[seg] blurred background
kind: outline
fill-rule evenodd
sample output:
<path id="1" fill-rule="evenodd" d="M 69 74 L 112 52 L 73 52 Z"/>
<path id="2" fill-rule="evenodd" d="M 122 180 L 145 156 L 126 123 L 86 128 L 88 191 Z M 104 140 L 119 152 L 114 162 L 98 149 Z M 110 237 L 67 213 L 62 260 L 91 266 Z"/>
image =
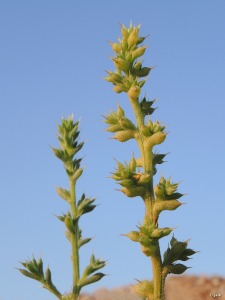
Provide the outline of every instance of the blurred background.
<path id="1" fill-rule="evenodd" d="M 81 224 L 84 236 L 96 238 L 82 249 L 81 259 L 82 269 L 86 266 L 92 253 L 109 261 L 104 271 L 108 275 L 98 283 L 87 287 L 84 291 L 91 292 L 101 287 L 112 288 L 133 283 L 135 279 L 151 279 L 151 263 L 139 250 L 139 245 L 120 235 L 135 229 L 142 220 L 144 212 L 143 204 L 139 198 L 129 199 L 114 189 L 119 187 L 108 177 L 114 169 L 116 159 L 122 162 L 130 160 L 132 153 L 139 155 L 135 142 L 120 143 L 109 139 L 112 135 L 105 131 L 104 115 L 116 109 L 118 103 L 126 111 L 129 118 L 133 117 L 126 95 L 112 92 L 112 85 L 103 80 L 106 70 L 113 70 L 112 51 L 108 41 L 116 41 L 120 35 L 120 23 L 129 26 L 131 20 L 135 25 L 142 24 L 141 31 L 142 36 L 150 35 L 146 41 L 149 46 L 144 57 L 146 66 L 156 66 L 143 90 L 149 99 L 157 98 L 155 105 L 158 109 L 152 116 L 153 120 L 158 120 L 167 126 L 168 136 L 165 142 L 156 149 L 161 153 L 170 153 L 166 158 L 167 162 L 159 167 L 155 183 L 161 175 L 172 178 L 175 182 L 181 181 L 179 192 L 187 194 L 181 201 L 188 203 L 175 211 L 162 213 L 159 222 L 160 226 L 175 227 L 174 236 L 182 241 L 191 238 L 190 247 L 200 252 L 187 262 L 189 275 L 225 276 L 224 261 L 225 244 L 224 237 L 225 220 L 224 215 L 225 208 L 224 195 L 225 146 L 224 137 L 225 127 L 224 108 L 225 91 L 224 78 L 225 62 L 224 58 L 225 48 L 225 4 L 224 0 L 210 1 L 164 1 L 142 0 L 105 1 L 51 0 L 27 1 L 8 0 L 0 2 L 0 124 L 1 131 L 0 158 L 0 184 L 1 188 L 0 203 L 1 214 L 0 223 L 0 300 L 55 299 L 46 291 L 37 287 L 39 283 L 24 277 L 15 269 L 20 267 L 19 262 L 32 257 L 42 257 L 45 268 L 49 265 L 52 271 L 53 281 L 62 292 L 71 289 L 70 247 L 64 235 L 64 226 L 54 216 L 67 210 L 66 203 L 57 196 L 55 189 L 58 185 L 67 188 L 68 182 L 61 162 L 53 154 L 49 146 L 57 146 L 57 125 L 62 118 L 73 114 L 75 120 L 80 120 L 80 141 L 87 141 L 80 154 L 85 171 L 78 183 L 77 191 L 78 197 L 84 192 L 91 197 L 96 197 L 99 205 L 93 213 L 83 217 Z M 166 250 L 170 237 L 166 237 L 161 241 L 162 253 Z"/>

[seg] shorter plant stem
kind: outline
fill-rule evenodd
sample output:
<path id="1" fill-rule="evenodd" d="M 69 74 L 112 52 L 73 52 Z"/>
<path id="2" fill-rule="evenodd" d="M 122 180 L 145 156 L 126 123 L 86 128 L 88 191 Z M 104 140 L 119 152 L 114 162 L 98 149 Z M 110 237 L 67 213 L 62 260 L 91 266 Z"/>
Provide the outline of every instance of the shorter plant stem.
<path id="1" fill-rule="evenodd" d="M 79 233 L 78 220 L 76 222 L 75 234 L 71 234 L 71 235 L 72 257 L 71 257 L 73 269 L 73 286 L 74 300 L 76 300 L 78 299 L 79 291 L 78 282 L 80 278 L 79 264 L 78 237 Z M 75 184 L 76 183 L 72 180 L 70 180 L 70 187 L 71 203 L 70 203 L 72 214 L 73 219 L 76 219 L 77 210 L 76 203 Z"/>
<path id="2" fill-rule="evenodd" d="M 47 289 L 59 299 L 62 299 L 62 295 L 58 292 L 48 284 L 45 283 L 47 282 L 42 282 L 44 287 Z"/>

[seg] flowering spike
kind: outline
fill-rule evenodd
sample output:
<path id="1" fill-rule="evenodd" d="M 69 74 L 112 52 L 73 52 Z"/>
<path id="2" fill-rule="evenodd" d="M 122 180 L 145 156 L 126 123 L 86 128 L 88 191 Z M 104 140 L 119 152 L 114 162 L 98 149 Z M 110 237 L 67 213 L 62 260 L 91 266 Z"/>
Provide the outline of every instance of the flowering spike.
<path id="1" fill-rule="evenodd" d="M 176 210 L 182 203 L 177 200 L 184 195 L 177 192 L 179 184 L 171 182 L 171 179 L 160 178 L 159 182 L 154 188 L 153 181 L 153 176 L 157 173 L 156 165 L 164 163 L 165 154 L 159 154 L 153 151 L 154 146 L 162 144 L 167 136 L 164 125 L 157 121 L 153 122 L 150 117 L 154 112 L 156 108 L 153 107 L 155 100 L 149 101 L 146 97 L 140 98 L 142 89 L 149 78 L 149 74 L 153 67 L 143 66 L 143 56 L 147 48 L 143 43 L 146 37 L 139 34 L 140 26 L 133 26 L 132 22 L 128 28 L 121 24 L 121 32 L 122 36 L 118 43 L 110 43 L 115 55 L 112 59 L 116 68 L 115 72 L 108 72 L 107 81 L 113 83 L 113 90 L 117 93 L 126 92 L 135 117 L 136 125 L 126 117 L 124 111 L 118 116 L 119 112 L 110 115 L 106 117 L 106 123 L 110 126 L 106 129 L 111 132 L 115 132 L 114 139 L 124 142 L 132 139 L 137 142 L 140 152 L 140 158 L 134 158 L 134 154 L 129 163 L 122 164 L 117 161 L 117 168 L 111 177 L 122 186 L 121 191 L 128 197 L 141 197 L 145 205 L 145 214 L 143 224 L 138 227 L 139 231 L 132 231 L 125 235 L 135 242 L 139 242 L 141 246 L 141 250 L 147 257 L 151 257 L 153 264 L 153 281 L 144 280 L 139 282 L 134 288 L 137 294 L 144 299 L 157 299 L 164 300 L 164 288 L 166 276 L 170 273 L 177 274 L 183 273 L 187 267 L 179 263 L 174 263 L 178 260 L 185 261 L 196 252 L 186 247 L 188 242 L 179 242 L 173 237 L 168 248 L 164 254 L 164 260 L 162 263 L 159 240 L 172 232 L 173 228 L 168 227 L 162 228 L 158 228 L 158 219 L 161 212 L 165 210 Z"/>
<path id="2" fill-rule="evenodd" d="M 105 275 L 102 273 L 94 273 L 99 269 L 105 267 L 105 262 L 98 259 L 93 258 L 85 271 L 84 278 L 80 279 L 80 268 L 79 249 L 84 245 L 90 242 L 91 238 L 83 238 L 79 226 L 79 220 L 81 216 L 92 211 L 97 206 L 94 204 L 95 198 L 86 198 L 84 193 L 78 202 L 76 200 L 76 185 L 77 181 L 82 174 L 84 169 L 80 167 L 81 158 L 75 158 L 75 154 L 80 151 L 84 144 L 84 143 L 78 143 L 79 131 L 78 132 L 79 122 L 73 122 L 73 116 L 71 116 L 67 119 L 62 118 L 62 122 L 58 127 L 59 136 L 57 137 L 59 142 L 59 148 L 52 148 L 54 154 L 63 162 L 69 181 L 69 190 L 58 187 L 56 190 L 58 194 L 62 199 L 66 200 L 69 205 L 69 212 L 56 217 L 65 224 L 66 230 L 65 235 L 71 245 L 72 254 L 71 258 L 73 273 L 73 284 L 72 291 L 63 295 L 56 288 L 52 281 L 52 274 L 49 266 L 44 273 L 43 268 L 43 264 L 42 259 L 37 260 L 34 258 L 31 260 L 21 263 L 25 269 L 18 269 L 23 275 L 33 279 L 39 281 L 45 289 L 49 290 L 53 294 L 59 299 L 72 300 L 78 300 L 80 292 L 83 286 L 93 283 L 101 279 Z M 106 117 L 106 123 L 115 125 L 119 122 L 116 114 L 112 114 Z M 117 73 L 108 72 L 111 83 L 115 80 L 119 81 L 120 77 Z M 119 114 L 123 116 L 123 111 L 120 107 Z M 90 276 L 93 272 L 94 274 Z"/>

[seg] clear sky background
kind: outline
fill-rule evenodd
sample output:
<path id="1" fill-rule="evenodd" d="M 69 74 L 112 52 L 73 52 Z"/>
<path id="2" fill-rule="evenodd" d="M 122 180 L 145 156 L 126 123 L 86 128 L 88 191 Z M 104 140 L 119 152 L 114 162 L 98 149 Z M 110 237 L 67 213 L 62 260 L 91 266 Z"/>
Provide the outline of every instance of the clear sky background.
<path id="1" fill-rule="evenodd" d="M 115 158 L 121 161 L 128 160 L 137 149 L 134 143 L 128 142 L 124 144 L 108 139 L 111 135 L 106 132 L 102 116 L 116 109 L 117 102 L 126 110 L 128 115 L 133 118 L 126 95 L 112 93 L 112 86 L 103 80 L 105 69 L 113 70 L 113 65 L 109 58 L 112 52 L 107 41 L 116 41 L 120 34 L 119 22 L 128 26 L 131 20 L 136 24 L 142 24 L 141 34 L 146 35 L 151 34 L 146 43 L 150 46 L 145 55 L 145 65 L 156 66 L 143 90 L 150 99 L 157 98 L 157 109 L 152 118 L 167 125 L 168 136 L 165 142 L 156 149 L 162 153 L 170 152 L 165 163 L 158 168 L 158 176 L 172 177 L 175 182 L 182 180 L 180 192 L 188 194 L 182 200 L 187 203 L 174 212 L 163 212 L 160 217 L 160 226 L 176 227 L 174 236 L 181 240 L 191 239 L 190 246 L 200 252 L 185 264 L 191 267 L 185 274 L 225 275 L 225 243 L 224 239 L 225 219 L 225 184 L 224 180 L 225 160 L 225 81 L 224 77 L 225 63 L 225 0 L 180 1 L 176 0 L 165 1 L 139 0 L 108 1 L 46 0 L 33 1 L 27 0 L 9 0 L 0 2 L 0 126 L 1 130 L 0 171 L 1 184 L 0 203 L 1 214 L 0 223 L 0 300 L 50 300 L 55 298 L 39 287 L 39 283 L 24 277 L 15 269 L 20 266 L 19 262 L 31 257 L 42 257 L 46 268 L 49 263 L 53 276 L 53 280 L 62 292 L 71 289 L 70 247 L 64 235 L 64 226 L 52 215 L 67 211 L 66 203 L 59 198 L 54 190 L 56 186 L 67 187 L 67 180 L 62 164 L 53 154 L 49 146 L 57 146 L 57 125 L 61 119 L 73 113 L 75 119 L 81 119 L 81 130 L 80 141 L 87 141 L 80 154 L 83 158 L 84 174 L 78 182 L 78 196 L 85 192 L 87 196 L 96 197 L 99 205 L 95 211 L 83 218 L 82 225 L 85 237 L 95 236 L 94 240 L 83 248 L 81 257 L 83 269 L 92 253 L 109 261 L 104 271 L 109 275 L 99 282 L 84 289 L 90 292 L 100 287 L 114 287 L 132 283 L 137 279 L 151 279 L 151 268 L 149 260 L 140 252 L 139 245 L 120 235 L 135 229 L 136 225 L 143 220 L 144 208 L 140 198 L 130 199 L 115 190 L 119 186 L 106 177 L 114 170 Z M 164 252 L 171 237 L 163 238 L 161 245 Z"/>

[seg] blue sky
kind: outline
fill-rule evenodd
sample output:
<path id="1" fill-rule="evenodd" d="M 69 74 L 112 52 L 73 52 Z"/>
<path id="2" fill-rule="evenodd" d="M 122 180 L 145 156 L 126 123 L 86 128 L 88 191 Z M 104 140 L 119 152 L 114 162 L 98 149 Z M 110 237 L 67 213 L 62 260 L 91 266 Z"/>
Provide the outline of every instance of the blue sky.
<path id="1" fill-rule="evenodd" d="M 97 284 L 85 288 L 90 292 L 100 287 L 113 287 L 133 283 L 135 278 L 142 279 L 151 278 L 151 267 L 148 259 L 142 255 L 138 245 L 119 235 L 131 231 L 142 220 L 144 208 L 139 198 L 129 199 L 114 189 L 118 188 L 113 181 L 107 178 L 114 168 L 116 159 L 121 161 L 129 160 L 133 152 L 137 153 L 136 145 L 129 142 L 122 144 L 109 139 L 110 134 L 106 132 L 102 116 L 115 109 L 118 103 L 133 117 L 126 95 L 113 93 L 111 85 L 102 79 L 105 75 L 104 70 L 113 70 L 113 65 L 109 58 L 112 53 L 108 41 L 116 41 L 120 34 L 119 23 L 129 25 L 131 20 L 136 24 L 142 24 L 141 34 L 150 35 L 146 43 L 150 46 L 145 55 L 145 65 L 156 66 L 143 90 L 149 98 L 157 98 L 157 110 L 152 118 L 166 124 L 169 134 L 165 142 L 157 149 L 162 153 L 170 152 L 165 163 L 158 168 L 158 176 L 172 177 L 174 181 L 181 181 L 180 191 L 187 194 L 183 200 L 187 204 L 175 211 L 162 213 L 159 226 L 177 227 L 174 236 L 182 240 L 191 239 L 190 246 L 199 251 L 186 265 L 193 267 L 185 274 L 225 275 L 224 262 L 225 195 L 224 191 L 225 149 L 224 135 L 225 89 L 224 81 L 225 25 L 225 4 L 223 0 L 212 1 L 154 1 L 150 0 L 138 1 L 64 1 L 54 0 L 24 1 L 9 0 L 0 2 L 0 117 L 1 139 L 0 172 L 1 184 L 0 253 L 1 257 L 0 284 L 0 300 L 55 299 L 47 291 L 38 288 L 39 284 L 20 275 L 16 269 L 21 261 L 33 256 L 43 258 L 45 266 L 50 265 L 55 283 L 62 292 L 71 288 L 70 250 L 69 244 L 65 238 L 63 225 L 52 215 L 67 211 L 66 204 L 56 195 L 55 186 L 67 187 L 67 180 L 62 165 L 53 155 L 49 146 L 57 146 L 57 126 L 62 116 L 66 117 L 73 113 L 75 119 L 81 119 L 81 131 L 80 140 L 86 142 L 81 154 L 86 171 L 78 183 L 78 195 L 84 192 L 89 196 L 96 197 L 99 207 L 81 222 L 85 236 L 95 236 L 94 240 L 83 249 L 81 257 L 83 269 L 92 253 L 109 261 L 104 273 L 110 274 Z M 165 237 L 161 244 L 164 252 L 170 239 Z"/>

